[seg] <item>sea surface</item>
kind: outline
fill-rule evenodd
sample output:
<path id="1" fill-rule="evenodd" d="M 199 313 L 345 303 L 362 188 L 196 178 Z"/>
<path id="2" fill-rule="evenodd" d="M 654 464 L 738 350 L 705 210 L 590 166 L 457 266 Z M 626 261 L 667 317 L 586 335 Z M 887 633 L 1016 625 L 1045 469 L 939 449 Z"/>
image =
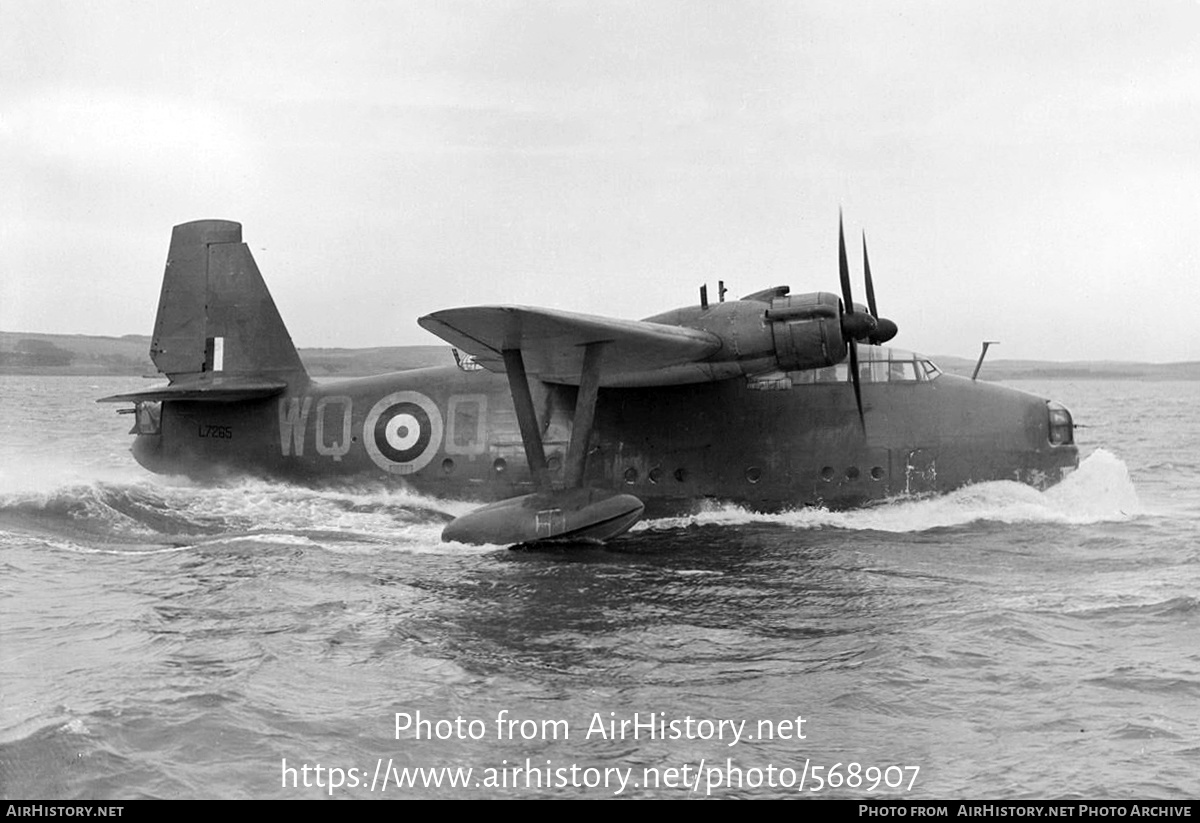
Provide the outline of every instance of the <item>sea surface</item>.
<path id="1" fill-rule="evenodd" d="M 858 512 L 801 511 L 765 517 L 721 504 L 691 518 L 650 521 L 609 546 L 525 552 L 442 544 L 443 523 L 472 506 L 370 487 L 320 490 L 254 480 L 215 488 L 147 474 L 128 455 L 130 418 L 93 399 L 146 385 L 129 378 L 0 377 L 0 795 L 7 799 L 525 797 L 1196 798 L 1200 793 L 1200 386 L 1197 382 L 1020 382 L 1012 385 L 1063 401 L 1074 413 L 1085 460 L 1064 483 L 1043 493 L 1008 482 L 977 485 L 938 499 L 899 500 Z"/>

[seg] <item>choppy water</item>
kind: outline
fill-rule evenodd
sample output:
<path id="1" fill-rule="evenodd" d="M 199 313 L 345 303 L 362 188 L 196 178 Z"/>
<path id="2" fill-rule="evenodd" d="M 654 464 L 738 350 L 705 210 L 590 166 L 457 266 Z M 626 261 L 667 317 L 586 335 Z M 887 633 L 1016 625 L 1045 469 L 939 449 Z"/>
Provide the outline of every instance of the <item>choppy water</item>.
<path id="1" fill-rule="evenodd" d="M 142 385 L 133 379 L 3 377 L 0 386 L 0 790 L 4 798 L 510 797 L 787 797 L 833 774 L 842 785 L 817 796 L 1182 798 L 1200 796 L 1200 383 L 1087 382 L 1021 385 L 1065 402 L 1074 412 L 1088 456 L 1077 474 L 1045 494 L 1010 483 L 983 484 L 934 500 L 902 501 L 860 512 L 805 511 L 766 517 L 723 506 L 687 519 L 651 521 L 611 547 L 524 553 L 441 544 L 440 529 L 467 506 L 370 488 L 323 491 L 259 482 L 212 489 L 146 475 L 128 456 L 128 420 L 92 399 Z M 466 786 L 425 788 L 414 768 L 473 768 Z M 613 738 L 596 729 L 635 715 L 657 727 Z M 425 740 L 395 729 L 395 715 L 419 713 Z M 345 785 L 328 789 L 332 766 Z"/>

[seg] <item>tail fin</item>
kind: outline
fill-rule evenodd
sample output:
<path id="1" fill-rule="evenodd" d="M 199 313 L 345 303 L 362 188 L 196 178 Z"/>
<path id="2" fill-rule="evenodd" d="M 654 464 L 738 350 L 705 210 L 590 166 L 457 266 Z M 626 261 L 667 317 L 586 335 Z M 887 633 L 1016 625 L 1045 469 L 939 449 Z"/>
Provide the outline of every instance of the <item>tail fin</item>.
<path id="1" fill-rule="evenodd" d="M 204 220 L 177 225 L 173 230 L 151 346 L 150 355 L 159 371 L 174 380 L 179 376 L 246 377 L 251 375 L 280 377 L 305 376 L 305 370 L 247 245 L 241 242 L 241 224 L 232 221 Z"/>

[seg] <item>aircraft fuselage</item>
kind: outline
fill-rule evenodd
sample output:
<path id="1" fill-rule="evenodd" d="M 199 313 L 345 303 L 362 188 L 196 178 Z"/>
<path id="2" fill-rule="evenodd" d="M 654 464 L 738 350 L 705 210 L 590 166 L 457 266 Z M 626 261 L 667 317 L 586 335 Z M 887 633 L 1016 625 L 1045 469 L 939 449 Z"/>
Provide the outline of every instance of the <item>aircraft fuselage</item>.
<path id="1" fill-rule="evenodd" d="M 600 390 L 586 464 L 586 485 L 637 495 L 651 515 L 691 510 L 703 499 L 719 499 L 767 511 L 816 504 L 840 509 L 899 495 L 947 491 L 975 481 L 1013 480 L 1040 487 L 1055 483 L 1077 464 L 1078 454 L 1069 433 L 1052 444 L 1048 401 L 1013 389 L 942 374 L 863 383 L 865 433 L 857 415 L 854 396 L 843 375 L 823 383 L 810 372 L 780 374 L 773 380 L 734 379 L 678 386 Z M 535 490 L 506 376 L 451 366 L 352 379 L 294 384 L 278 396 L 233 403 L 175 400 L 162 403 L 158 434 L 139 434 L 133 451 L 140 464 L 155 472 L 207 477 L 228 473 L 245 473 L 311 482 L 341 478 L 377 478 L 441 498 L 494 501 Z M 578 388 L 530 381 L 552 483 L 561 483 Z"/>

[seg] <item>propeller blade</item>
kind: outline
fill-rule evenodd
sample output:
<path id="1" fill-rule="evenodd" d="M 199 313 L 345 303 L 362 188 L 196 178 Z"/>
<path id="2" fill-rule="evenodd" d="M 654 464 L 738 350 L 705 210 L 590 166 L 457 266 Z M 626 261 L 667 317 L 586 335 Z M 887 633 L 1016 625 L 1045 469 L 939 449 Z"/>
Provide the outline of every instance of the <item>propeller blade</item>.
<path id="1" fill-rule="evenodd" d="M 888 319 L 880 317 L 877 309 L 865 235 L 865 230 L 862 236 L 865 286 L 867 294 L 868 307 L 870 314 L 876 319 L 876 326 L 869 336 L 869 343 L 877 345 L 886 343 L 896 336 L 898 329 L 897 324 Z"/>
<path id="2" fill-rule="evenodd" d="M 853 313 L 854 310 L 845 244 L 842 215 L 839 209 L 839 266 L 840 280 L 845 313 Z"/>
<path id="3" fill-rule="evenodd" d="M 872 278 L 869 265 L 865 235 L 865 230 L 862 235 L 863 253 L 865 285 L 866 289 L 868 307 L 871 315 L 878 319 L 879 315 L 877 311 Z"/>
<path id="4" fill-rule="evenodd" d="M 865 434 L 865 419 L 862 401 L 859 369 L 858 365 L 857 346 L 857 341 L 853 338 L 849 339 L 850 367 L 852 382 L 854 390 L 857 408 L 863 433 Z"/>

